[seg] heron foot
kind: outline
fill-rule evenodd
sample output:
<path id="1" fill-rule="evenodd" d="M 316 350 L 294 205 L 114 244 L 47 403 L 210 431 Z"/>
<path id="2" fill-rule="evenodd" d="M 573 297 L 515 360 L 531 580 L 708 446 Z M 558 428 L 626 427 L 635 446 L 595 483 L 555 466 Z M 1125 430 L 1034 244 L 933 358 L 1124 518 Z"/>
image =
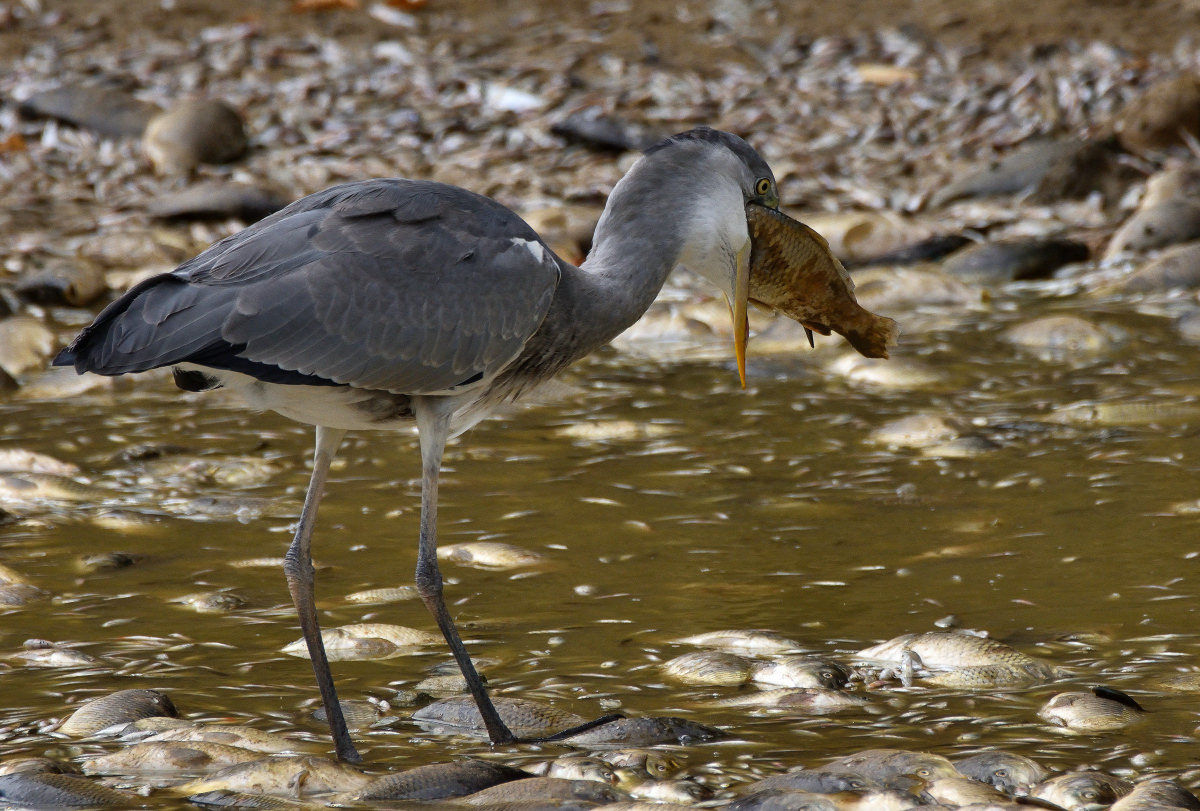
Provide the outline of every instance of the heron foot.
<path id="1" fill-rule="evenodd" d="M 626 718 L 622 713 L 612 713 L 548 736 L 531 738 L 517 737 L 511 743 L 527 744 L 544 743 L 551 743 L 566 740 L 576 735 L 621 719 Z"/>

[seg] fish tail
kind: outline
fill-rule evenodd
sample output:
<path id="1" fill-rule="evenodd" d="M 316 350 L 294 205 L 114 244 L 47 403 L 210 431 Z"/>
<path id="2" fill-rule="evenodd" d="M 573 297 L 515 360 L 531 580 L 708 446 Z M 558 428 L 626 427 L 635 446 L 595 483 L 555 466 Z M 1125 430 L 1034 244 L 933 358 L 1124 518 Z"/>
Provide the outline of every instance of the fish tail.
<path id="1" fill-rule="evenodd" d="M 868 358 L 889 358 L 888 349 L 897 345 L 900 328 L 896 321 L 863 310 L 863 316 L 854 326 L 843 331 L 839 330 L 857 352 Z"/>

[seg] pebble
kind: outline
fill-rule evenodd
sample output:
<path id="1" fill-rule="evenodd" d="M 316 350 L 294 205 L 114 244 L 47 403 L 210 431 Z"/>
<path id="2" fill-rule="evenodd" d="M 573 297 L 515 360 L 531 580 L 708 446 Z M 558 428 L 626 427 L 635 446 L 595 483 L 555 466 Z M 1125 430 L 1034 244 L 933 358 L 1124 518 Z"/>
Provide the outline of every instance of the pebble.
<path id="1" fill-rule="evenodd" d="M 1016 281 L 1047 278 L 1064 265 L 1088 260 L 1089 252 L 1086 245 L 1065 239 L 1018 238 L 974 245 L 952 255 L 943 264 L 943 270 L 969 283 L 982 285 L 999 284 Z"/>
<path id="2" fill-rule="evenodd" d="M 1151 152 L 1186 143 L 1181 133 L 1200 138 L 1200 78 L 1190 72 L 1160 81 L 1150 86 L 1115 119 L 1114 128 L 1122 146 L 1131 151 L 1140 153 Z"/>
<path id="3" fill-rule="evenodd" d="M 53 118 L 111 137 L 140 137 L 153 117 L 162 112 L 157 106 L 137 99 L 124 90 L 96 85 L 67 84 L 34 94 L 19 104 L 24 115 Z"/>
<path id="4" fill-rule="evenodd" d="M 224 102 L 213 100 L 191 100 L 182 103 L 152 120 L 146 128 L 143 138 L 144 151 L 159 173 L 166 174 L 188 174 L 200 164 L 224 164 L 240 158 L 249 146 L 243 122 L 239 113 Z"/>

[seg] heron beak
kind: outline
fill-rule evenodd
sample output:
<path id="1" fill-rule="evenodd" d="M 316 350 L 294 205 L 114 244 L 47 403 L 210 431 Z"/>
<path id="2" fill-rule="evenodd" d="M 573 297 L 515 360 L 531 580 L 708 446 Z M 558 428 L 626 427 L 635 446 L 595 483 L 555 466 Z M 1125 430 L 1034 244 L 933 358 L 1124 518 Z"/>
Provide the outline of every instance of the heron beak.
<path id="1" fill-rule="evenodd" d="M 750 243 L 748 242 L 737 254 L 732 298 L 730 302 L 734 339 L 735 353 L 740 381 L 742 388 L 746 389 L 746 374 L 745 369 L 748 334 L 748 318 L 747 313 L 749 290 L 750 262 Z"/>

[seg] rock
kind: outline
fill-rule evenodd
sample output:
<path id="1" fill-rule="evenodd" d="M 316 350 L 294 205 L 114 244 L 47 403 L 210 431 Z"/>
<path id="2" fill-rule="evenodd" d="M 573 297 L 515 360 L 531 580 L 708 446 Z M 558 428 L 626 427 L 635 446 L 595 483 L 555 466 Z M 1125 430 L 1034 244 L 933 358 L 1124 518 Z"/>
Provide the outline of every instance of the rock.
<path id="1" fill-rule="evenodd" d="M 56 306 L 85 307 L 100 298 L 108 289 L 104 275 L 95 265 L 79 262 L 58 262 L 42 269 L 27 273 L 19 277 L 14 288 L 17 295 L 25 301 L 38 304 Z"/>
<path id="2" fill-rule="evenodd" d="M 1200 242 L 1192 242 L 1169 249 L 1129 275 L 1115 283 L 1111 289 L 1121 293 L 1152 293 L 1163 292 L 1174 289 L 1192 289 L 1200 287 Z"/>
<path id="3" fill-rule="evenodd" d="M 285 207 L 288 201 L 281 195 L 272 190 L 242 183 L 215 181 L 195 185 L 181 191 L 165 194 L 155 198 L 147 205 L 147 212 L 150 216 L 161 219 L 214 219 L 237 218 L 249 223 L 253 223 Z"/>
<path id="4" fill-rule="evenodd" d="M 52 118 L 111 137 L 140 137 L 148 124 L 161 110 L 155 105 L 140 101 L 124 90 L 96 85 L 67 84 L 57 88 L 37 93 L 20 103 L 20 110 L 24 115 Z"/>
<path id="5" fill-rule="evenodd" d="M 1184 143 L 1181 131 L 1200 137 L 1200 78 L 1190 72 L 1176 77 L 1153 84 L 1138 98 L 1134 100 L 1114 122 L 1114 128 L 1122 146 L 1131 151 L 1141 153 L 1158 150 Z"/>
<path id="6" fill-rule="evenodd" d="M 1076 139 L 1058 140 L 1041 140 L 1026 144 L 998 161 L 993 161 L 940 189 L 930 197 L 929 207 L 938 208 L 956 200 L 1026 193 L 1043 202 L 1081 198 L 1096 190 L 1104 192 L 1106 197 L 1111 199 L 1117 196 L 1116 181 L 1123 173 L 1116 161 L 1116 153 L 1109 144 Z"/>
<path id="7" fill-rule="evenodd" d="M 570 141 L 600 150 L 644 150 L 670 134 L 664 131 L 608 114 L 598 107 L 590 107 L 570 114 L 563 120 L 551 125 L 550 131 Z"/>
<path id="8" fill-rule="evenodd" d="M 1020 348 L 1032 351 L 1044 360 L 1063 360 L 1075 357 L 1097 355 L 1108 351 L 1114 342 L 1105 331 L 1085 319 L 1071 315 L 1042 317 L 1010 328 L 1003 333 L 1004 340 Z"/>
<path id="9" fill-rule="evenodd" d="M 956 277 L 975 284 L 997 284 L 1021 280 L 1047 278 L 1057 269 L 1069 263 L 1084 261 L 1090 256 L 1087 246 L 1070 240 L 1060 239 L 1020 238 L 979 244 L 954 254 L 943 263 L 944 270 Z"/>
<path id="10" fill-rule="evenodd" d="M 1126 251 L 1146 251 L 1200 238 L 1200 203 L 1184 199 L 1174 199 L 1158 203 L 1147 208 L 1141 208 L 1117 230 L 1103 255 L 1107 259 Z"/>
<path id="11" fill-rule="evenodd" d="M 223 102 L 211 100 L 193 100 L 184 102 L 156 118 L 147 126 L 143 140 L 144 151 L 158 172 L 165 174 L 188 174 L 199 164 L 222 164 L 235 160 L 244 154 L 249 144 L 243 122 L 239 113 Z"/>

